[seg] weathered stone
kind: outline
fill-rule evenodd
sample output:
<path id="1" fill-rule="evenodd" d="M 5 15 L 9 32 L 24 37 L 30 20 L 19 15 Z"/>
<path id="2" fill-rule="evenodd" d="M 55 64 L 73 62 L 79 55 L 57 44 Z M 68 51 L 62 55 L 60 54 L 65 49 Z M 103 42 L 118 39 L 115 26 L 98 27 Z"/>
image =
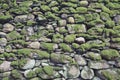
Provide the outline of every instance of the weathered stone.
<path id="1" fill-rule="evenodd" d="M 40 47 L 40 43 L 38 42 L 31 42 L 29 45 L 29 47 L 35 49 L 39 49 Z"/>
<path id="2" fill-rule="evenodd" d="M 8 23 L 7 23 L 3 25 L 3 32 L 10 32 L 14 30 L 14 26 L 12 24 Z"/>
<path id="3" fill-rule="evenodd" d="M 75 23 L 74 17 L 69 17 L 68 19 L 68 23 L 72 23 L 71 24 Z"/>
<path id="4" fill-rule="evenodd" d="M 87 63 L 85 59 L 80 55 L 75 55 L 75 59 L 78 64 L 83 66 L 84 65 L 88 64 Z"/>
<path id="5" fill-rule="evenodd" d="M 25 66 L 21 68 L 23 69 L 30 69 L 34 67 L 35 65 L 35 60 L 33 59 L 28 59 L 27 63 L 24 65 Z"/>
<path id="6" fill-rule="evenodd" d="M 4 61 L 2 62 L 4 63 L 0 64 L 0 70 L 3 71 L 7 71 L 11 70 L 10 64 L 12 63 L 8 61 Z"/>
<path id="7" fill-rule="evenodd" d="M 75 39 L 76 42 L 81 43 L 85 43 L 85 38 L 83 37 L 79 37 Z"/>
<path id="8" fill-rule="evenodd" d="M 5 38 L 0 38 L 0 46 L 6 46 L 7 43 L 7 39 Z"/>

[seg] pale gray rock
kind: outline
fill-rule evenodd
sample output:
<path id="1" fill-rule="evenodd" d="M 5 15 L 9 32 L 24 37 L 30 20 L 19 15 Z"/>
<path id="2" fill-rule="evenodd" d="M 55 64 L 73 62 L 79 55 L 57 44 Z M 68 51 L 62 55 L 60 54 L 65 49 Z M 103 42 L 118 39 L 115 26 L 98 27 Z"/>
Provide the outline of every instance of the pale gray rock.
<path id="1" fill-rule="evenodd" d="M 14 26 L 12 24 L 8 23 L 7 23 L 3 25 L 3 32 L 10 32 L 14 30 Z"/>

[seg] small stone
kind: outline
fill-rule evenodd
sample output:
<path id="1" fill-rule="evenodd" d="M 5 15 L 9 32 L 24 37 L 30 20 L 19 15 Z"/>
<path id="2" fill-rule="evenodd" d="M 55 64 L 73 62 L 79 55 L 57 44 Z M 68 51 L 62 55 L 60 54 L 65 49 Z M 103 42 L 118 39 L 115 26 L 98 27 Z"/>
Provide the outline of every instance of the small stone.
<path id="1" fill-rule="evenodd" d="M 29 27 L 27 30 L 28 35 L 33 35 L 34 34 L 34 30 L 33 27 Z"/>
<path id="2" fill-rule="evenodd" d="M 120 15 L 118 15 L 114 17 L 114 19 L 115 23 L 120 24 Z"/>
<path id="3" fill-rule="evenodd" d="M 78 64 L 83 66 L 84 65 L 88 64 L 87 63 L 85 59 L 80 55 L 75 55 L 75 59 Z"/>
<path id="4" fill-rule="evenodd" d="M 98 77 L 95 77 L 91 80 L 103 80 Z"/>
<path id="5" fill-rule="evenodd" d="M 5 37 L 6 35 L 6 33 L 2 32 L 0 32 L 0 37 Z"/>
<path id="6" fill-rule="evenodd" d="M 27 63 L 24 65 L 25 66 L 21 68 L 23 69 L 30 69 L 34 67 L 35 65 L 35 60 L 33 59 L 28 59 Z"/>
<path id="7" fill-rule="evenodd" d="M 7 43 L 7 39 L 5 38 L 0 38 L 0 46 L 6 46 Z"/>
<path id="8" fill-rule="evenodd" d="M 23 22 L 27 21 L 27 15 L 18 15 L 20 16 L 16 16 L 14 20 L 17 22 Z"/>
<path id="9" fill-rule="evenodd" d="M 31 42 L 29 45 L 29 47 L 35 49 L 39 49 L 40 47 L 40 43 L 38 42 Z"/>
<path id="10" fill-rule="evenodd" d="M 4 53 L 4 51 L 5 51 L 3 47 L 0 46 L 0 53 Z"/>
<path id="11" fill-rule="evenodd" d="M 11 70 L 10 64 L 12 63 L 8 61 L 4 61 L 2 62 L 4 63 L 0 64 L 0 70 L 3 71 L 7 71 Z"/>
<path id="12" fill-rule="evenodd" d="M 69 66 L 68 69 L 68 73 L 67 74 L 68 78 L 75 78 L 79 77 L 80 73 L 80 72 L 79 68 L 74 65 L 73 66 Z"/>
<path id="13" fill-rule="evenodd" d="M 81 77 L 84 79 L 92 79 L 94 76 L 94 71 L 88 67 L 86 66 L 82 69 L 81 73 Z"/>
<path id="14" fill-rule="evenodd" d="M 59 20 L 58 22 L 58 26 L 61 27 L 67 26 L 65 25 L 67 24 L 66 20 Z"/>
<path id="15" fill-rule="evenodd" d="M 62 13 L 61 18 L 65 19 L 69 16 L 67 14 L 63 14 Z"/>
<path id="16" fill-rule="evenodd" d="M 3 32 L 10 32 L 14 30 L 14 26 L 11 24 L 7 23 L 3 25 Z"/>
<path id="17" fill-rule="evenodd" d="M 68 19 L 68 23 L 72 23 L 71 24 L 75 23 L 75 21 L 73 17 L 69 17 Z"/>
<path id="18" fill-rule="evenodd" d="M 75 39 L 76 42 L 81 43 L 85 43 L 85 39 L 83 37 L 79 37 Z"/>
<path id="19" fill-rule="evenodd" d="M 107 62 L 103 61 L 89 61 L 88 66 L 93 69 L 104 69 L 109 68 L 109 66 Z"/>
<path id="20" fill-rule="evenodd" d="M 80 5 L 83 6 L 87 6 L 88 5 L 88 1 L 86 0 L 84 1 L 80 1 Z"/>

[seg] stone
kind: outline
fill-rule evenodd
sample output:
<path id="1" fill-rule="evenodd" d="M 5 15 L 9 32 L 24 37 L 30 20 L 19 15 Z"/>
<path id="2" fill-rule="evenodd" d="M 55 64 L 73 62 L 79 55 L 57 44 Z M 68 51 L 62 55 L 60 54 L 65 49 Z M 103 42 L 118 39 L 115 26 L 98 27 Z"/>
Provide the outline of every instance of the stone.
<path id="1" fill-rule="evenodd" d="M 79 77 L 80 73 L 79 67 L 77 67 L 74 65 L 68 67 L 68 71 L 67 74 L 68 78 L 75 78 Z"/>
<path id="2" fill-rule="evenodd" d="M 68 17 L 68 23 L 72 23 L 71 24 L 75 23 L 75 21 L 74 17 Z"/>
<path id="3" fill-rule="evenodd" d="M 115 23 L 120 24 L 120 15 L 118 15 L 114 17 L 114 19 Z"/>
<path id="4" fill-rule="evenodd" d="M 7 39 L 5 38 L 0 38 L 0 46 L 6 46 L 7 43 Z"/>
<path id="5" fill-rule="evenodd" d="M 0 32 L 0 36 L 2 37 L 6 37 L 7 34 L 3 32 Z"/>
<path id="6" fill-rule="evenodd" d="M 14 26 L 12 24 L 8 23 L 7 23 L 3 25 L 3 32 L 10 32 L 14 30 Z"/>
<path id="7" fill-rule="evenodd" d="M 78 64 L 79 65 L 83 66 L 87 64 L 86 60 L 80 55 L 75 55 L 74 57 L 76 61 Z"/>
<path id="8" fill-rule="evenodd" d="M 31 42 L 29 45 L 29 47 L 35 49 L 39 49 L 40 47 L 40 43 L 38 42 Z"/>
<path id="9" fill-rule="evenodd" d="M 5 51 L 3 47 L 0 46 L 0 53 L 4 53 L 4 51 Z"/>
<path id="10" fill-rule="evenodd" d="M 7 61 L 3 61 L 2 65 L 1 63 L 0 66 L 0 70 L 3 71 L 7 71 L 11 70 L 11 65 L 10 67 L 11 62 Z"/>
<path id="11" fill-rule="evenodd" d="M 67 22 L 66 20 L 59 20 L 58 22 L 58 26 L 61 27 L 62 27 L 66 26 Z"/>
<path id="12" fill-rule="evenodd" d="M 95 77 L 91 80 L 103 80 L 98 77 Z"/>
<path id="13" fill-rule="evenodd" d="M 79 37 L 75 39 L 76 42 L 81 43 L 85 43 L 85 38 L 83 37 Z"/>
<path id="14" fill-rule="evenodd" d="M 33 27 L 28 27 L 27 30 L 27 34 L 29 35 L 33 35 L 34 34 L 34 30 Z"/>
<path id="15" fill-rule="evenodd" d="M 36 75 L 35 71 L 34 71 L 30 69 L 29 70 L 25 70 L 24 72 L 24 76 L 27 78 L 31 78 L 36 77 Z"/>
<path id="16" fill-rule="evenodd" d="M 88 64 L 89 67 L 93 69 L 105 69 L 109 68 L 109 66 L 107 62 L 103 61 L 89 61 Z"/>
<path id="17" fill-rule="evenodd" d="M 18 15 L 20 16 L 17 16 L 13 19 L 17 22 L 23 22 L 27 21 L 27 15 Z"/>
<path id="18" fill-rule="evenodd" d="M 34 67 L 35 65 L 35 60 L 33 59 L 28 59 L 27 63 L 21 68 L 24 69 L 30 69 Z"/>
<path id="19" fill-rule="evenodd" d="M 84 1 L 80 1 L 79 4 L 80 2 L 80 6 L 87 6 L 88 5 L 88 1 L 86 0 Z"/>
<path id="20" fill-rule="evenodd" d="M 69 16 L 67 14 L 63 14 L 62 13 L 61 18 L 65 19 Z"/>
<path id="21" fill-rule="evenodd" d="M 86 66 L 82 69 L 81 73 L 81 77 L 84 79 L 92 79 L 94 76 L 94 71 L 88 67 Z"/>

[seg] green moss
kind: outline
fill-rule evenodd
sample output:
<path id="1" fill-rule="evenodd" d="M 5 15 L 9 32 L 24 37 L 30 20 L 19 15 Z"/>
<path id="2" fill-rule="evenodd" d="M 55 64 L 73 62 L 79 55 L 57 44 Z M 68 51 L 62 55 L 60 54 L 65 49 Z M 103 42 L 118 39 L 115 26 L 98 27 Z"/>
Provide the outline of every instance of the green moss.
<path id="1" fill-rule="evenodd" d="M 31 78 L 36 77 L 36 75 L 35 71 L 29 71 L 26 76 L 26 77 L 30 79 Z"/>
<path id="2" fill-rule="evenodd" d="M 74 41 L 76 37 L 76 35 L 72 34 L 71 35 L 67 35 L 64 39 L 65 42 L 70 43 L 74 42 Z"/>
<path id="3" fill-rule="evenodd" d="M 59 5 L 60 4 L 56 1 L 51 1 L 49 5 L 48 6 L 50 7 L 54 7 Z"/>
<path id="4" fill-rule="evenodd" d="M 109 49 L 101 51 L 101 56 L 105 59 L 110 60 L 114 60 L 112 59 L 116 58 L 120 56 L 118 51 L 114 49 Z"/>
<path id="5" fill-rule="evenodd" d="M 115 26 L 115 22 L 113 21 L 107 20 L 106 25 L 106 27 L 111 28 L 113 28 Z"/>
<path id="6" fill-rule="evenodd" d="M 32 1 L 24 1 L 22 2 L 21 2 L 19 6 L 22 7 L 22 6 L 27 7 L 31 6 L 33 3 Z"/>
<path id="7" fill-rule="evenodd" d="M 0 15 L 0 19 L 1 23 L 9 21 L 13 18 L 12 15 L 8 14 L 4 15 Z"/>
<path id="8" fill-rule="evenodd" d="M 18 70 L 12 70 L 11 72 L 11 76 L 16 79 L 21 79 L 22 75 L 21 74 Z"/>
<path id="9" fill-rule="evenodd" d="M 52 43 L 48 43 L 42 42 L 41 45 L 42 48 L 49 51 L 53 51 L 54 50 L 53 46 L 56 44 Z"/>
<path id="10" fill-rule="evenodd" d="M 69 2 L 76 3 L 78 3 L 78 0 L 69 0 Z"/>
<path id="11" fill-rule="evenodd" d="M 67 30 L 64 28 L 60 27 L 58 32 L 62 34 L 67 33 Z"/>
<path id="12" fill-rule="evenodd" d="M 90 14 L 85 14 L 85 20 L 87 21 L 91 21 L 93 18 L 94 17 Z"/>
<path id="13" fill-rule="evenodd" d="M 74 15 L 75 21 L 76 23 L 80 23 L 85 21 L 85 17 L 82 15 L 76 14 Z"/>
<path id="14" fill-rule="evenodd" d="M 9 7 L 9 5 L 4 3 L 3 5 L 2 3 L 2 8 L 4 9 L 8 9 Z"/>
<path id="15" fill-rule="evenodd" d="M 59 8 L 57 7 L 53 7 L 51 8 L 52 12 L 59 13 Z"/>
<path id="16" fill-rule="evenodd" d="M 120 38 L 112 38 L 112 42 L 114 42 L 119 43 L 120 42 Z"/>
<path id="17" fill-rule="evenodd" d="M 34 21 L 29 20 L 28 22 L 27 20 L 27 26 L 32 26 L 36 24 L 36 22 Z"/>
<path id="18" fill-rule="evenodd" d="M 70 7 L 75 7 L 73 8 L 77 7 L 77 4 L 76 4 L 69 2 L 63 2 L 62 1 L 61 6 Z"/>
<path id="19" fill-rule="evenodd" d="M 10 58 L 14 58 L 15 56 L 15 54 L 13 53 L 6 53 L 6 52 L 3 54 L 6 59 Z"/>
<path id="20" fill-rule="evenodd" d="M 50 11 L 50 8 L 46 5 L 41 5 L 40 7 L 42 11 L 47 12 L 45 11 Z"/>
<path id="21" fill-rule="evenodd" d="M 100 15 L 101 19 L 107 21 L 107 20 L 111 20 L 111 19 L 108 13 L 104 12 L 101 12 Z"/>
<path id="22" fill-rule="evenodd" d="M 50 55 L 48 52 L 39 50 L 35 50 L 33 51 L 37 53 L 39 58 L 42 59 L 48 59 Z"/>
<path id="23" fill-rule="evenodd" d="M 100 15 L 97 13 L 92 13 L 93 19 L 96 20 L 100 20 Z"/>
<path id="24" fill-rule="evenodd" d="M 2 78 L 2 80 L 10 80 L 10 78 L 9 77 L 6 77 Z"/>
<path id="25" fill-rule="evenodd" d="M 53 13 L 48 11 L 48 12 L 45 13 L 45 17 L 48 19 L 57 20 L 59 20 L 59 17 L 58 17 L 54 14 Z"/>
<path id="26" fill-rule="evenodd" d="M 64 43 L 62 43 L 59 45 L 62 50 L 66 52 L 71 52 L 72 50 L 70 46 Z"/>
<path id="27" fill-rule="evenodd" d="M 62 35 L 58 33 L 56 34 L 54 34 L 52 39 L 54 43 L 55 42 L 58 43 L 63 42 L 63 35 Z"/>
<path id="28" fill-rule="evenodd" d="M 15 40 L 23 38 L 22 37 L 18 32 L 14 31 L 11 32 L 7 34 L 7 39 L 10 40 Z M 16 36 L 13 36 L 14 35 Z"/>
<path id="29" fill-rule="evenodd" d="M 92 52 L 91 52 L 89 53 L 88 54 L 89 58 L 93 60 L 102 60 L 101 56 L 98 54 L 98 55 Z"/>
<path id="30" fill-rule="evenodd" d="M 87 6 L 88 5 L 88 1 L 81 1 L 79 2 L 80 6 Z"/>
<path id="31" fill-rule="evenodd" d="M 27 60 L 25 59 L 21 59 L 19 60 L 13 61 L 11 62 L 11 66 L 17 69 L 21 69 L 27 62 Z"/>
<path id="32" fill-rule="evenodd" d="M 7 43 L 10 44 L 19 44 L 23 46 L 25 46 L 29 44 L 23 40 L 14 40 Z"/>
<path id="33" fill-rule="evenodd" d="M 76 43 L 72 43 L 72 47 L 76 49 L 79 48 L 80 45 Z"/>
<path id="34" fill-rule="evenodd" d="M 25 48 L 23 49 L 18 49 L 16 53 L 18 56 L 26 57 L 30 56 L 30 53 L 34 50 Z"/>
<path id="35" fill-rule="evenodd" d="M 77 7 L 76 10 L 78 13 L 87 13 L 87 8 L 85 7 Z"/>
<path id="36" fill-rule="evenodd" d="M 120 7 L 119 3 L 117 3 L 109 2 L 106 6 L 110 9 L 114 9 L 112 10 L 116 9 L 120 9 Z"/>
<path id="37" fill-rule="evenodd" d="M 111 13 L 111 10 L 105 6 L 103 4 L 102 7 L 103 12 L 105 12 L 109 14 Z"/>
<path id="38" fill-rule="evenodd" d="M 79 48 L 81 52 L 82 50 L 83 52 L 89 50 L 91 47 L 91 45 L 87 43 L 83 43 L 85 44 L 81 44 Z"/>
<path id="39" fill-rule="evenodd" d="M 54 75 L 54 71 L 52 66 L 44 66 L 43 69 L 47 75 L 51 76 Z"/>

